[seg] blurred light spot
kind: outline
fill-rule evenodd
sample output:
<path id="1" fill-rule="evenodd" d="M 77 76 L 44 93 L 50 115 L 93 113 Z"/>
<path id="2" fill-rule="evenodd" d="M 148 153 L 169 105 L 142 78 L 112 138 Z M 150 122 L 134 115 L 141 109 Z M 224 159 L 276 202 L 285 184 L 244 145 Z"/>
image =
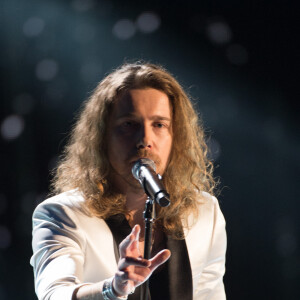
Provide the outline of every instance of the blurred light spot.
<path id="1" fill-rule="evenodd" d="M 96 36 L 95 29 L 94 27 L 88 24 L 81 24 L 74 29 L 73 35 L 75 40 L 81 43 L 86 43 L 92 41 L 95 37 Z"/>
<path id="2" fill-rule="evenodd" d="M 8 140 L 12 140 L 18 138 L 23 131 L 24 129 L 24 121 L 22 117 L 17 115 L 10 115 L 4 119 L 1 125 L 1 133 L 4 139 Z"/>
<path id="3" fill-rule="evenodd" d="M 81 12 L 87 11 L 91 9 L 96 5 L 95 0 L 73 0 L 71 4 L 74 10 Z"/>
<path id="4" fill-rule="evenodd" d="M 34 37 L 40 35 L 43 30 L 44 30 L 45 24 L 44 20 L 40 18 L 36 17 L 31 17 L 33 18 L 29 18 L 24 24 L 23 27 L 23 31 L 26 36 L 30 37 Z"/>
<path id="5" fill-rule="evenodd" d="M 36 67 L 36 74 L 37 78 L 43 81 L 49 81 L 51 80 L 57 75 L 58 71 L 58 65 L 56 62 L 56 61 L 50 59 L 46 59 L 39 62 Z"/>
<path id="6" fill-rule="evenodd" d="M 2 226 L 0 226 L 0 248 L 4 249 L 9 247 L 11 243 L 11 235 L 9 231 L 6 227 Z"/>
<path id="7" fill-rule="evenodd" d="M 118 38 L 122 40 L 125 40 L 130 38 L 133 37 L 136 31 L 135 25 L 134 24 L 131 20 L 127 19 L 121 19 L 114 25 L 113 30 L 113 34 Z"/>
<path id="8" fill-rule="evenodd" d="M 277 250 L 280 255 L 285 257 L 290 256 L 294 253 L 297 247 L 297 241 L 296 237 L 293 233 L 289 232 L 287 232 L 280 235 L 279 236 L 277 242 Z"/>
<path id="9" fill-rule="evenodd" d="M 20 94 L 13 99 L 13 101 L 12 106 L 14 111 L 19 114 L 27 114 L 31 112 L 33 110 L 35 102 L 33 98 L 30 94 L 24 93 L 22 94 Z"/>
<path id="10" fill-rule="evenodd" d="M 233 44 L 228 47 L 226 51 L 226 55 L 229 61 L 233 64 L 238 65 L 242 65 L 247 63 L 248 61 L 248 53 L 246 49 L 242 46 L 237 44 Z"/>
<path id="11" fill-rule="evenodd" d="M 5 213 L 7 206 L 7 199 L 5 195 L 4 194 L 0 194 L 0 214 L 1 214 Z"/>
<path id="12" fill-rule="evenodd" d="M 80 73 L 82 79 L 87 82 L 98 81 L 99 81 L 102 69 L 101 65 L 100 63 L 95 61 L 93 63 L 92 61 L 86 63 L 81 66 Z"/>
<path id="13" fill-rule="evenodd" d="M 220 158 L 221 151 L 219 142 L 215 139 L 211 137 L 206 141 L 208 148 L 208 159 L 214 161 L 218 160 L 219 156 Z"/>
<path id="14" fill-rule="evenodd" d="M 157 30 L 159 27 L 161 23 L 160 17 L 155 13 L 153 12 L 147 12 L 140 14 L 138 18 L 136 23 L 137 27 L 141 32 L 146 33 L 151 33 Z"/>
<path id="15" fill-rule="evenodd" d="M 232 38 L 232 32 L 230 28 L 226 23 L 219 21 L 220 22 L 215 22 L 211 23 L 207 26 L 206 31 L 208 37 L 213 43 L 218 44 L 224 44 L 230 42 L 230 41 Z"/>

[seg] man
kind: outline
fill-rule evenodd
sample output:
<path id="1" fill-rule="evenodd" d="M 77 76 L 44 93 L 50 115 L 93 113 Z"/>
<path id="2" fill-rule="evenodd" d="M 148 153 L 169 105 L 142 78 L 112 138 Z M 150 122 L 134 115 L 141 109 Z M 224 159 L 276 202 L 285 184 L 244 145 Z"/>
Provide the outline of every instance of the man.
<path id="1" fill-rule="evenodd" d="M 40 299 L 128 299 L 139 299 L 140 285 L 149 278 L 151 300 L 168 299 L 225 299 L 223 281 L 226 245 L 225 222 L 217 201 L 212 195 L 215 184 L 212 173 L 212 163 L 206 158 L 207 148 L 204 139 L 204 134 L 190 100 L 176 80 L 164 69 L 156 65 L 136 63 L 123 65 L 104 79 L 84 105 L 56 173 L 53 184 L 55 196 L 45 201 L 37 207 L 33 215 L 33 254 L 31 262 L 34 269 L 36 292 Z M 143 259 L 144 243 L 144 231 L 143 212 L 147 196 L 137 180 L 131 174 L 132 167 L 139 158 L 150 158 L 154 163 L 170 196 L 171 204 L 167 207 L 156 206 L 156 219 L 152 233 L 151 260 Z"/>

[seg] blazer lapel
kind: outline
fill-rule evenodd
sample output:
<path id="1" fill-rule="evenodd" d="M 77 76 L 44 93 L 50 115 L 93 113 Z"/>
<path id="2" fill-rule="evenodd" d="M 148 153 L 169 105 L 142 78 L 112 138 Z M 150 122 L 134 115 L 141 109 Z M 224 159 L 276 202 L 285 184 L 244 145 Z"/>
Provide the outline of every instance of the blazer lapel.
<path id="1" fill-rule="evenodd" d="M 193 291 L 192 274 L 188 252 L 185 240 L 177 240 L 173 239 L 169 236 L 167 236 L 167 247 L 171 252 L 171 256 L 168 263 L 169 281 L 170 299 L 174 300 L 178 299 L 187 300 L 193 300 Z"/>

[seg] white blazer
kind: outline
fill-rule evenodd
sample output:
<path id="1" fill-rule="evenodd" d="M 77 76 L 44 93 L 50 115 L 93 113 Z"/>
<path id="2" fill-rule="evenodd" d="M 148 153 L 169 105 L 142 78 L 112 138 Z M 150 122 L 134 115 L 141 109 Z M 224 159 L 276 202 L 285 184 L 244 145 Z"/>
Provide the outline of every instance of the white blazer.
<path id="1" fill-rule="evenodd" d="M 35 289 L 38 299 L 65 300 L 71 300 L 73 292 L 78 286 L 89 283 L 94 283 L 112 277 L 117 269 L 117 263 L 115 258 L 113 236 L 106 222 L 100 218 L 91 216 L 82 206 L 84 199 L 80 192 L 73 190 L 50 198 L 38 205 L 33 214 L 33 255 L 30 262 L 34 269 Z M 199 215 L 197 219 L 189 218 L 189 225 L 194 224 L 189 231 L 185 231 L 186 243 L 191 266 L 193 282 L 193 299 L 202 300 L 206 299 L 219 300 L 226 299 L 223 283 L 223 277 L 225 270 L 226 236 L 225 227 L 225 221 L 216 198 L 204 192 L 204 203 L 199 205 Z"/>

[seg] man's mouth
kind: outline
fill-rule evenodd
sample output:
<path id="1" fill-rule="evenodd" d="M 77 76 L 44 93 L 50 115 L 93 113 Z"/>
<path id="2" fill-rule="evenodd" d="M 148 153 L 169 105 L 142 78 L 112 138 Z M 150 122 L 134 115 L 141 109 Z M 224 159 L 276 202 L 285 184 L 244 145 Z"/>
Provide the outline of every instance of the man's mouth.
<path id="1" fill-rule="evenodd" d="M 158 165 L 160 165 L 160 159 L 158 158 L 154 158 L 153 155 L 149 155 L 145 156 L 141 156 L 135 157 L 131 159 L 130 158 L 129 164 L 132 165 L 138 161 L 138 160 L 143 159 L 149 159 L 151 160 L 155 163 L 156 167 Z"/>

